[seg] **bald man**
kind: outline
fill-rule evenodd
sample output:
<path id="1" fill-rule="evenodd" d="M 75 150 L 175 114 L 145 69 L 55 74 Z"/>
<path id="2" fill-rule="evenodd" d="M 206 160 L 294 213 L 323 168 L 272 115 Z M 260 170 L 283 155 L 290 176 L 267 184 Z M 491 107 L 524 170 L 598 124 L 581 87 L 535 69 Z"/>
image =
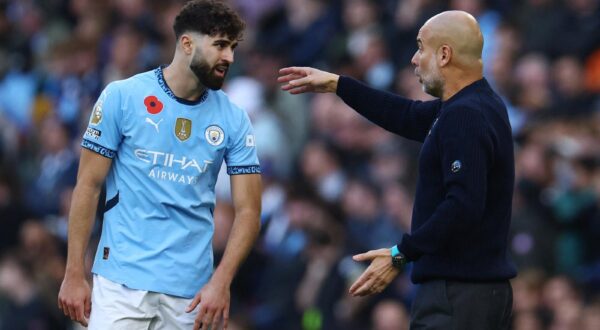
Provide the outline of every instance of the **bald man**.
<path id="1" fill-rule="evenodd" d="M 371 261 L 370 265 L 348 290 L 353 296 L 365 296 L 382 292 L 408 263 L 413 263 L 411 280 L 420 285 L 411 310 L 411 329 L 442 329 L 479 330 L 508 329 L 512 306 L 512 291 L 509 281 L 517 273 L 507 254 L 507 236 L 510 223 L 514 173 L 513 140 L 505 106 L 483 77 L 482 58 L 483 38 L 477 22 L 469 13 L 458 11 L 447 11 L 434 16 L 423 25 L 417 36 L 418 49 L 411 60 L 424 91 L 438 99 L 425 102 L 410 100 L 397 95 L 373 89 L 351 78 L 306 67 L 281 68 L 279 79 L 283 90 L 296 94 L 308 92 L 335 93 L 351 107 L 376 124 L 394 133 L 423 143 L 419 158 L 419 173 L 412 218 L 411 233 L 403 236 L 398 245 L 353 256 L 356 261 Z"/>

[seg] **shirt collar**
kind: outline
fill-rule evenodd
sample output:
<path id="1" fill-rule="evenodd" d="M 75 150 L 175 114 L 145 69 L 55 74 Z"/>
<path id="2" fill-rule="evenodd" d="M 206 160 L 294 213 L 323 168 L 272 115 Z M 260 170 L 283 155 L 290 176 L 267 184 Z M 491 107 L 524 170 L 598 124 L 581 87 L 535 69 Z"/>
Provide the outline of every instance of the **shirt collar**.
<path id="1" fill-rule="evenodd" d="M 176 96 L 169 86 L 164 78 L 163 70 L 167 65 L 162 65 L 153 70 L 156 76 L 159 84 L 165 93 L 170 97 L 176 101 L 183 104 L 188 105 L 196 105 L 200 104 L 206 100 L 208 96 L 208 89 L 206 89 L 198 99 L 194 101 L 187 100 Z"/>

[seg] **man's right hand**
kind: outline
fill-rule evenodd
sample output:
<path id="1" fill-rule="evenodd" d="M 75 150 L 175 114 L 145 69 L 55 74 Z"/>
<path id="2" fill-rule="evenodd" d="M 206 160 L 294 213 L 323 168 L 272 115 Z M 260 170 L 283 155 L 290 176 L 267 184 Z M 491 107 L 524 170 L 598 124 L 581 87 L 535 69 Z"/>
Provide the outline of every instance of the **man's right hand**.
<path id="1" fill-rule="evenodd" d="M 62 283 L 58 297 L 58 306 L 64 313 L 68 317 L 86 327 L 87 327 L 91 311 L 91 292 L 89 283 L 84 276 L 72 276 L 66 275 Z"/>
<path id="2" fill-rule="evenodd" d="M 330 93 L 335 93 L 338 85 L 339 75 L 309 67 L 287 67 L 279 70 L 278 84 L 279 83 L 285 84 L 280 88 L 285 91 L 288 91 L 292 94 L 299 94 L 307 92 Z"/>

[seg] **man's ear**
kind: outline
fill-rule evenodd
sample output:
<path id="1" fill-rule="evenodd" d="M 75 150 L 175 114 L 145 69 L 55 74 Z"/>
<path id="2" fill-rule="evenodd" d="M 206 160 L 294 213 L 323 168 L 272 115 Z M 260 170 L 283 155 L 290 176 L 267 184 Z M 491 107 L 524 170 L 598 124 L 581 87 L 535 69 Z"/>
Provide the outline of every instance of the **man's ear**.
<path id="1" fill-rule="evenodd" d="M 193 41 L 191 35 L 187 34 L 182 34 L 179 39 L 179 42 L 180 46 L 186 55 L 191 55 L 193 51 Z"/>
<path id="2" fill-rule="evenodd" d="M 445 44 L 438 48 L 437 55 L 437 59 L 439 67 L 443 67 L 447 65 L 450 61 L 452 57 L 453 53 L 453 52 L 452 48 L 448 45 Z"/>

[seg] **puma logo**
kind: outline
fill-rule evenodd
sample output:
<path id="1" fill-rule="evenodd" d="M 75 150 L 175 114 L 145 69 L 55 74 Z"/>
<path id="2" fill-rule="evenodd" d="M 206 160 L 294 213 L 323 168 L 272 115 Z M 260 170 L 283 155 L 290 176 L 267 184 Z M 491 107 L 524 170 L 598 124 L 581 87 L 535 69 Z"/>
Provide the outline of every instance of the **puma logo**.
<path id="1" fill-rule="evenodd" d="M 159 133 L 159 124 L 164 120 L 162 119 L 161 119 L 156 123 L 149 118 L 147 116 L 145 119 L 145 123 L 146 122 L 154 126 L 157 132 Z"/>

